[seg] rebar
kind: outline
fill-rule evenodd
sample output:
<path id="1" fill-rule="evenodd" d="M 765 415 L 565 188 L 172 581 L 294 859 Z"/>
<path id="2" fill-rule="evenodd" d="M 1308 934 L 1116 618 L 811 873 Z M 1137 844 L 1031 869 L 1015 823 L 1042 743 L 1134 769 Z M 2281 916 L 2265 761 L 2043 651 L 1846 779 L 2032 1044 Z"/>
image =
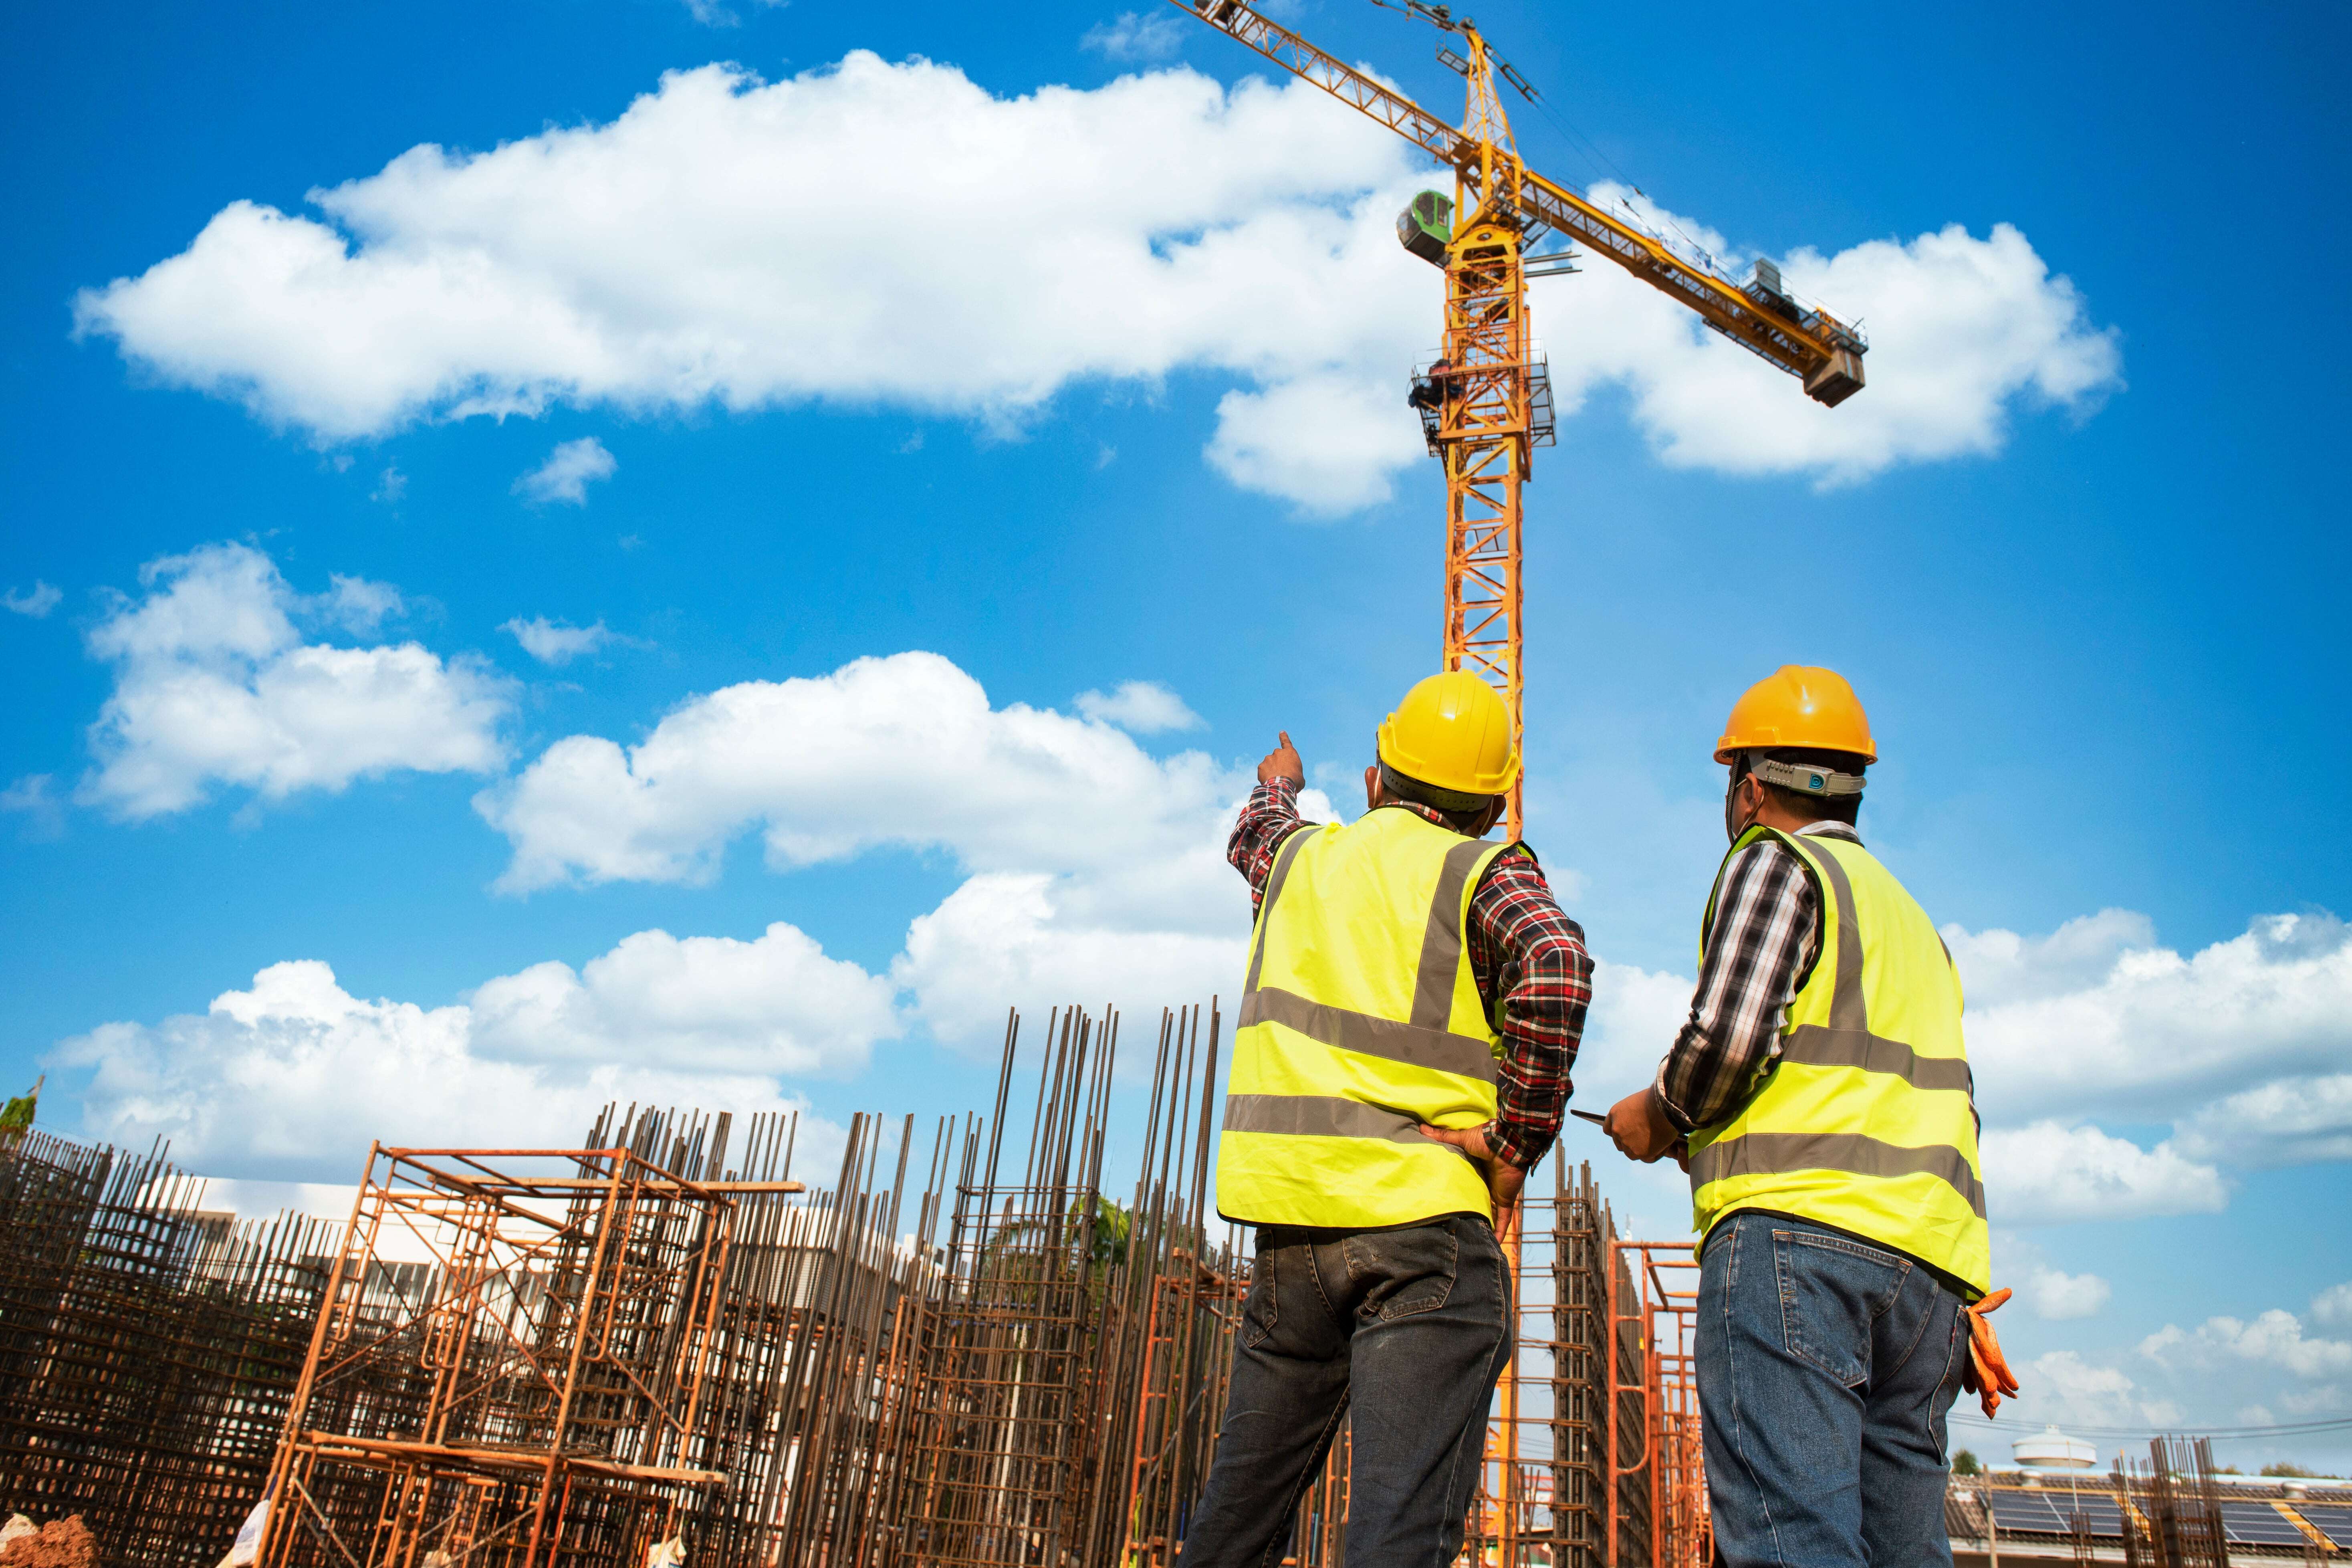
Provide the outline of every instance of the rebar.
<path id="1" fill-rule="evenodd" d="M 1213 1463 L 1251 1268 L 1246 1237 L 1208 1206 L 1223 1020 L 1214 1004 L 1162 1012 L 1146 1070 L 1122 1063 L 1119 1016 L 1063 1007 L 1025 1049 L 1020 1016 L 1008 1014 L 992 1104 L 960 1118 L 851 1118 L 837 1164 L 795 1180 L 798 1118 L 610 1106 L 570 1150 L 373 1148 L 347 1221 L 238 1226 L 194 1213 L 191 1184 L 155 1157 L 136 1163 L 36 1135 L 0 1155 L 7 1271 L 0 1300 L 0 1503 L 87 1515 L 112 1558 L 208 1568 L 257 1500 L 269 1500 L 257 1568 L 644 1568 L 672 1540 L 700 1568 L 1175 1568 Z M 1523 1205 L 1513 1293 L 1523 1332 L 1467 1528 L 1470 1556 L 1503 1568 L 1691 1567 L 1706 1557 L 1685 1295 L 1665 1287 L 1674 1249 L 1622 1241 L 1586 1165 Z M 1291 1568 L 1340 1568 L 1352 1447 L 1344 1423 L 1292 1526 Z M 1105 1167 L 1114 1141 L 1136 1159 L 1131 1182 Z"/>
<path id="2" fill-rule="evenodd" d="M 82 1514 L 104 1561 L 210 1568 L 260 1492 L 320 1296 L 331 1226 L 294 1215 L 243 1223 L 199 1210 L 203 1184 L 171 1166 L 161 1146 L 138 1158 L 27 1129 L 0 1143 L 0 1506 L 44 1519 Z"/>

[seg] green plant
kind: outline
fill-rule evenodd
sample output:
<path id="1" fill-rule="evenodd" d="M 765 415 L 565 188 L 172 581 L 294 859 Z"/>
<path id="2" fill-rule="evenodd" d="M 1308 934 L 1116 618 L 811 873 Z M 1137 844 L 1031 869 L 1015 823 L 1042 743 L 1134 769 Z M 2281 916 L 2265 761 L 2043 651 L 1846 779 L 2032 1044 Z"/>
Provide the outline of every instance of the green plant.
<path id="1" fill-rule="evenodd" d="M 1976 1476 L 1983 1473 L 1983 1467 L 1976 1455 L 1969 1449 L 1961 1448 L 1952 1458 L 1951 1469 L 1953 1474 L 1962 1476 Z"/>

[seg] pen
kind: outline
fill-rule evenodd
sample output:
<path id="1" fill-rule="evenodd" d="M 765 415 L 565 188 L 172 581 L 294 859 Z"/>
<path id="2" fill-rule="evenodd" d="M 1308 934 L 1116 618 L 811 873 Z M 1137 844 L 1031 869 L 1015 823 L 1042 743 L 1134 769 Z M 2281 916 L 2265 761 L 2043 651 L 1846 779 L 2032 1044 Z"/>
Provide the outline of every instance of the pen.
<path id="1" fill-rule="evenodd" d="M 1605 1125 L 1606 1118 L 1603 1114 L 1571 1109 L 1570 1114 L 1597 1125 Z"/>

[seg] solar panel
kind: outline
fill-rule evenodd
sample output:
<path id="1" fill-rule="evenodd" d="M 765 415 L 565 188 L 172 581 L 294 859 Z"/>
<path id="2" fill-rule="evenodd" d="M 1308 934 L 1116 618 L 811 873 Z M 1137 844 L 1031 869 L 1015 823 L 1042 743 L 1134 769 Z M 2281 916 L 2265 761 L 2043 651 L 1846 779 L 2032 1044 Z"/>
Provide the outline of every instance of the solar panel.
<path id="1" fill-rule="evenodd" d="M 2072 1526 L 2046 1495 L 2035 1492 L 1987 1489 L 1995 1524 L 2000 1530 L 2054 1533 L 2069 1533 Z"/>
<path id="2" fill-rule="evenodd" d="M 2103 1493 L 2084 1492 L 2077 1500 L 2070 1500 L 2058 1505 L 2063 1513 L 2078 1510 L 2087 1517 L 2094 1535 L 2120 1537 L 2122 1514 L 2112 1496 Z"/>
<path id="3" fill-rule="evenodd" d="M 2339 1548 L 2352 1549 L 2352 1505 L 2291 1502 L 2295 1511 L 2325 1534 Z"/>
<path id="4" fill-rule="evenodd" d="M 2221 1506 L 2223 1521 L 2230 1542 L 2255 1545 L 2302 1546 L 2307 1539 L 2293 1524 L 2266 1502 L 2223 1502 Z"/>

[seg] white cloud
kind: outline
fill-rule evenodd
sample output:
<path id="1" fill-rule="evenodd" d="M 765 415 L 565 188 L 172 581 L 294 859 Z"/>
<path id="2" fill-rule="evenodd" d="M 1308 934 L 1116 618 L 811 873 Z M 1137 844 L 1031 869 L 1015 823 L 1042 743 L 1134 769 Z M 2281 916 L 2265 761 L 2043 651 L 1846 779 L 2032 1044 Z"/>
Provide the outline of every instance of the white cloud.
<path id="1" fill-rule="evenodd" d="M 836 1069 L 861 1062 L 872 1041 L 898 1032 L 886 983 L 828 958 L 793 928 L 778 924 L 753 943 L 640 932 L 575 973 L 555 963 L 488 983 L 467 1002 L 438 1007 L 350 995 L 323 962 L 290 961 L 262 969 L 248 990 L 225 992 L 206 1011 L 154 1024 L 110 1023 L 62 1045 L 52 1060 L 95 1070 L 82 1100 L 88 1135 L 141 1148 L 161 1136 L 183 1164 L 232 1175 L 314 1180 L 352 1174 L 370 1141 L 435 1146 L 571 1146 L 608 1100 L 730 1110 L 740 1114 L 793 1108 L 775 1082 L 778 1072 Z"/>
<path id="2" fill-rule="evenodd" d="M 2147 1151 L 2095 1127 L 2044 1121 L 2014 1131 L 1988 1127 L 1982 1133 L 1980 1157 L 1986 1176 L 1988 1206 L 1996 1222 L 2024 1225 L 2217 1212 L 2226 1205 L 2227 1191 L 2217 1170 L 2184 1158 L 2169 1142 Z"/>
<path id="3" fill-rule="evenodd" d="M 2352 1326 L 2352 1280 L 2328 1288 L 2317 1295 L 2311 1301 L 2310 1311 L 2314 1320 L 2325 1324 Z"/>
<path id="4" fill-rule="evenodd" d="M 1112 21 L 1096 24 L 1081 37 L 1081 47 L 1120 63 L 1165 60 L 1178 53 L 1183 40 L 1185 25 L 1172 14 L 1124 12 Z"/>
<path id="5" fill-rule="evenodd" d="M 2019 1368 L 2021 1388 L 2017 1401 L 2021 1437 L 2037 1434 L 2027 1423 L 2049 1423 L 2069 1427 L 2174 1426 L 2181 1420 L 2180 1406 L 2167 1398 L 2151 1398 L 2131 1376 L 2116 1366 L 2087 1361 L 2075 1351 L 2063 1350 L 2045 1353 Z"/>
<path id="6" fill-rule="evenodd" d="M 732 27 L 741 25 L 741 17 L 722 0 L 683 0 L 688 11 L 693 20 L 706 26 Z M 792 0 L 756 0 L 762 8 L 776 8 L 789 5 Z"/>
<path id="7" fill-rule="evenodd" d="M 1218 403 L 1216 431 L 1202 455 L 1234 485 L 1289 500 L 1308 517 L 1332 518 L 1386 501 L 1393 493 L 1392 479 L 1423 450 L 1417 420 L 1390 377 L 1339 371 L 1306 374 L 1261 391 L 1229 391 Z"/>
<path id="8" fill-rule="evenodd" d="M 635 932 L 576 973 L 562 962 L 547 962 L 482 984 L 472 995 L 476 1044 L 493 1057 L 529 1061 L 692 1064 L 697 1071 L 844 1075 L 864 1067 L 872 1043 L 898 1034 L 890 983 L 845 961 L 828 959 L 815 942 L 792 925 L 778 921 L 753 942 L 702 936 L 679 939 L 659 930 Z"/>
<path id="9" fill-rule="evenodd" d="M 838 860 L 882 845 L 945 849 L 974 870 L 1118 871 L 1135 900 L 1160 901 L 1166 888 L 1149 886 L 1157 868 L 1181 865 L 1187 900 L 1213 884 L 1228 908 L 1242 892 L 1219 854 L 1215 829 L 1247 784 L 1196 752 L 1157 762 L 1118 729 L 1020 704 L 995 710 L 977 681 L 937 654 L 906 653 L 856 661 L 824 678 L 741 682 L 680 705 L 634 748 L 586 734 L 557 741 L 516 778 L 478 796 L 477 807 L 515 847 L 504 886 L 522 889 L 566 880 L 705 881 L 727 841 L 755 826 L 763 828 L 769 863 L 780 868 Z"/>
<path id="10" fill-rule="evenodd" d="M 395 586 L 344 574 L 331 574 L 330 592 L 310 602 L 308 607 L 319 617 L 357 636 L 373 635 L 384 619 L 402 614 L 405 605 Z"/>
<path id="11" fill-rule="evenodd" d="M 37 579 L 34 587 L 27 592 L 12 588 L 0 595 L 0 605 L 14 613 L 34 618 L 45 618 L 62 599 L 62 591 L 53 584 Z"/>
<path id="12" fill-rule="evenodd" d="M 89 733 L 97 765 L 81 782 L 77 798 L 136 821 L 199 804 L 215 782 L 250 787 L 268 801 L 310 787 L 339 792 L 354 779 L 398 771 L 488 772 L 503 760 L 497 730 L 509 710 L 503 682 L 484 665 L 462 658 L 446 662 L 415 642 L 361 647 L 303 643 L 297 624 L 303 619 L 367 626 L 399 605 L 394 590 L 340 576 L 329 593 L 310 599 L 294 594 L 268 555 L 228 542 L 153 561 L 142 569 L 144 597 L 121 599 L 87 637 L 90 653 L 116 667 L 116 685 Z"/>
<path id="13" fill-rule="evenodd" d="M 2167 1366 L 2208 1366 L 2219 1358 L 2230 1357 L 2271 1366 L 2302 1379 L 2316 1381 L 2352 1374 L 2352 1342 L 2305 1338 L 2298 1317 L 2282 1309 L 2270 1309 L 2250 1321 L 2226 1316 L 2214 1316 L 2191 1332 L 2168 1324 L 2141 1342 L 2140 1353 Z"/>
<path id="14" fill-rule="evenodd" d="M 2023 1292 L 2039 1316 L 2048 1321 L 2068 1321 L 2094 1317 L 2111 1300 L 2112 1289 L 2107 1279 L 2095 1274 L 2071 1275 L 2045 1266 L 2034 1268 L 2027 1277 Z"/>
<path id="15" fill-rule="evenodd" d="M 1084 888 L 1045 874 L 988 873 L 970 878 L 934 910 L 913 921 L 892 979 L 916 995 L 920 1016 L 938 1038 L 983 1044 L 1003 1030 L 1006 1006 L 1016 1002 L 1030 1009 L 1057 1005 L 1115 1005 L 1147 1022 L 1157 1008 L 1223 997 L 1228 1016 L 1236 1005 L 1246 942 L 1246 923 L 1224 933 L 1179 930 L 1134 930 L 1087 920 Z"/>
<path id="16" fill-rule="evenodd" d="M 2271 1166 L 2352 1160 L 2352 1073 L 2285 1078 L 2235 1093 L 2194 1112 L 2179 1126 L 2182 1148 L 2199 1155 L 2252 1166 Z"/>
<path id="17" fill-rule="evenodd" d="M 1234 993 L 1250 920 L 1246 889 L 1223 860 L 1223 842 L 1249 777 L 1193 751 L 1158 761 L 1110 723 L 1016 704 L 996 709 L 971 677 L 936 654 L 908 653 L 856 661 L 822 678 L 740 683 L 681 704 L 632 748 L 590 734 L 558 740 L 514 777 L 478 795 L 476 807 L 514 847 L 501 886 L 514 891 L 568 882 L 708 880 L 728 843 L 756 829 L 775 869 L 842 860 L 887 846 L 945 855 L 968 879 L 938 907 L 916 919 L 891 973 L 940 1038 L 986 1039 L 1009 1004 L 1034 1009 L 1075 1000 L 1146 1009 Z M 1330 802 L 1310 790 L 1303 809 L 1328 821 Z"/>
<path id="18" fill-rule="evenodd" d="M 1439 276 L 1395 246 L 1392 215 L 1428 179 L 1403 141 L 1304 83 L 1219 85 L 1181 68 L 997 99 L 950 67 L 857 54 L 773 85 L 726 66 L 672 74 L 611 124 L 551 129 L 474 155 L 419 145 L 375 174 L 310 194 L 316 218 L 241 201 L 221 209 L 183 253 L 76 298 L 76 321 L 161 379 L 243 401 L 261 417 L 332 441 L 375 436 L 415 420 L 540 412 L 557 404 L 646 413 L 716 405 L 736 411 L 814 402 L 1017 422 L 1071 384 L 1204 371 L 1234 381 L 1205 456 L 1234 480 L 1323 514 L 1374 504 L 1423 453 L 1401 378 L 1438 333 Z M 2118 376 L 2116 343 L 2019 232 L 2001 225 L 1981 239 L 1958 229 L 1782 258 L 1786 278 L 1871 327 L 1870 389 L 1832 412 L 1655 291 L 1607 266 L 1537 286 L 1536 310 L 1564 414 L 1606 382 L 1630 387 L 1636 418 L 1668 463 L 1851 480 L 1898 464 L 1994 450 L 2017 404 L 2088 410 Z M 892 232 L 904 241 L 879 250 L 835 245 L 837 232 Z"/>
<path id="19" fill-rule="evenodd" d="M 1146 734 L 1202 728 L 1204 721 L 1168 688 L 1154 682 L 1129 679 L 1107 695 L 1095 689 L 1082 692 L 1075 700 L 1075 706 L 1086 718 L 1111 724 L 1134 733 Z"/>
<path id="20" fill-rule="evenodd" d="M 2231 1192 L 2224 1169 L 2352 1159 L 2352 1072 L 2326 1071 L 2352 1055 L 2352 931 L 2327 912 L 2256 918 L 2244 934 L 2185 957 L 2158 944 L 2152 922 L 2138 913 L 2108 909 L 2037 938 L 1946 926 L 1943 933 L 1965 979 L 1969 1006 L 1964 1020 L 1978 1089 L 1988 1195 L 1996 1220 L 2024 1225 L 2220 1211 Z M 1648 1080 L 1687 1012 L 1690 979 L 1599 962 L 1585 1046 L 1576 1069 L 1580 1100 L 1601 1104 Z M 2108 1131 L 2101 1122 L 2172 1128 L 2150 1147 Z"/>
<path id="21" fill-rule="evenodd" d="M 535 660 L 551 666 L 562 666 L 575 658 L 592 652 L 615 638 L 601 620 L 583 628 L 541 616 L 526 621 L 518 617 L 502 624 L 499 629 L 509 632 Z"/>
<path id="22" fill-rule="evenodd" d="M 1944 926 L 1942 934 L 1964 979 L 1969 1007 L 1979 1013 L 1995 1006 L 2059 996 L 2095 987 L 2109 976 L 2121 955 L 2158 947 L 2154 923 L 2144 914 L 2115 908 L 2067 921 L 2048 937 L 2028 938 L 2000 928 L 1972 933 L 1956 924 Z"/>
<path id="23" fill-rule="evenodd" d="M 1981 240 L 1957 225 L 1907 241 L 1873 240 L 1827 258 L 1809 247 L 1790 251 L 1779 261 L 1789 288 L 1868 326 L 1867 389 L 1832 411 L 1792 394 L 1787 378 L 1727 339 L 1695 327 L 1684 310 L 1616 268 L 1594 263 L 1577 278 L 1537 285 L 1538 325 L 1550 343 L 1554 384 L 1563 413 L 1573 409 L 1598 381 L 1622 379 L 1633 387 L 1636 419 L 1668 464 L 1738 474 L 1811 474 L 1828 483 L 1856 481 L 1897 464 L 1998 452 L 2014 404 L 2089 412 L 2120 383 L 2121 356 L 2114 331 L 2093 328 L 2082 298 L 2010 224 L 1996 224 Z M 1682 229 L 1742 276 L 1754 257 L 1689 219 L 1674 216 L 1605 182 L 1590 194 L 1603 205 L 1627 202 L 1667 235 Z M 1589 307 L 1549 313 L 1569 293 L 1590 298 Z"/>
<path id="24" fill-rule="evenodd" d="M 2319 1157 L 2352 1136 L 2352 1095 L 2333 1078 L 2352 1051 L 2352 930 L 2326 912 L 2259 917 L 2243 934 L 2188 955 L 2158 945 L 2146 918 L 2113 910 L 2068 924 L 2047 938 L 2026 940 L 2003 931 L 1973 935 L 1953 926 L 1944 931 L 1970 994 L 1968 1037 L 1982 1111 L 1992 1121 L 2087 1115 L 2182 1123 L 2184 1153 L 2256 1157 L 2264 1140 L 2293 1134 L 2278 1150 L 2281 1158 Z"/>
<path id="25" fill-rule="evenodd" d="M 584 506 L 587 484 L 610 478 L 617 469 L 617 461 L 597 437 L 590 437 L 558 444 L 541 466 L 518 479 L 512 490 L 536 504 L 565 503 Z"/>

